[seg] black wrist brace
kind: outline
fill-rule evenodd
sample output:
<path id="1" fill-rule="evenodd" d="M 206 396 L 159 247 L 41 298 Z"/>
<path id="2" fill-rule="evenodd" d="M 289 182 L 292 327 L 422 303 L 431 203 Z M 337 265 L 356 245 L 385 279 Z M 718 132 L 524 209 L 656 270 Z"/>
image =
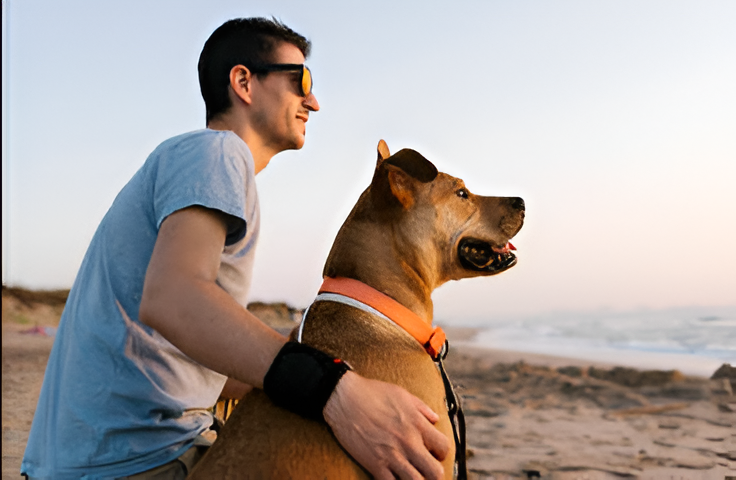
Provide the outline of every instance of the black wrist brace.
<path id="1" fill-rule="evenodd" d="M 344 361 L 332 357 L 312 347 L 296 342 L 287 342 L 277 355 L 267 373 L 264 379 L 264 391 L 267 395 L 276 405 L 308 418 L 322 421 L 324 407 L 340 379 L 350 368 Z"/>

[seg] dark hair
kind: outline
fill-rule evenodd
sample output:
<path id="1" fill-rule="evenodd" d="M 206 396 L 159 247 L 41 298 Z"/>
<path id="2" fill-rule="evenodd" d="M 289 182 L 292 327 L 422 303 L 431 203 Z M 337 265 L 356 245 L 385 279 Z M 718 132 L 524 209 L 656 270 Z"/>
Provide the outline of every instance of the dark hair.
<path id="1" fill-rule="evenodd" d="M 275 18 L 269 19 L 256 17 L 229 20 L 215 30 L 205 43 L 198 62 L 198 69 L 200 88 L 206 107 L 206 119 L 208 123 L 216 116 L 228 110 L 231 106 L 228 91 L 230 70 L 236 65 L 250 66 L 271 63 L 274 49 L 283 41 L 295 45 L 307 59 L 311 46 L 311 42 Z"/>

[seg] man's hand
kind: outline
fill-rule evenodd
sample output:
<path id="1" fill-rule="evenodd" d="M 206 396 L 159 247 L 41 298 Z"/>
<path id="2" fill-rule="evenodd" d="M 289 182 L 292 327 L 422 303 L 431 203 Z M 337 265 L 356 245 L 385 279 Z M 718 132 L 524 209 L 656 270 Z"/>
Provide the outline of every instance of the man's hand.
<path id="1" fill-rule="evenodd" d="M 444 471 L 440 461 L 446 457 L 450 447 L 449 440 L 432 425 L 439 420 L 439 416 L 420 400 L 399 386 L 379 381 L 363 378 L 351 371 L 343 376 L 323 410 L 325 418 L 339 442 L 353 458 L 372 474 L 378 480 L 399 478 L 404 479 L 439 479 L 444 477 Z"/>

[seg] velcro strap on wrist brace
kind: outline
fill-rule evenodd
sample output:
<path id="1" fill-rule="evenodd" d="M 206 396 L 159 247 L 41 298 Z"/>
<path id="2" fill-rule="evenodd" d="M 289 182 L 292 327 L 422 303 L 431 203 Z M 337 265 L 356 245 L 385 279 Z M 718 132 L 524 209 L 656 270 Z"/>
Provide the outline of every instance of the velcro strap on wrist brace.
<path id="1" fill-rule="evenodd" d="M 322 421 L 324 407 L 340 379 L 350 368 L 344 361 L 332 357 L 312 347 L 296 342 L 287 342 L 277 355 L 267 373 L 264 379 L 264 391 L 267 395 L 276 405 L 308 418 Z"/>

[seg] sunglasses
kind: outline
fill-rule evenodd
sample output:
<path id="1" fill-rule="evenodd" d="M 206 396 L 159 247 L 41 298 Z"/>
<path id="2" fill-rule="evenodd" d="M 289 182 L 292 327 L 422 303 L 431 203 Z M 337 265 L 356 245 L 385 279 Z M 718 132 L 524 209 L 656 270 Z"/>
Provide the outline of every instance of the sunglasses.
<path id="1" fill-rule="evenodd" d="M 260 65 L 250 68 L 252 73 L 286 72 L 292 71 L 301 73 L 301 92 L 302 96 L 307 97 L 311 92 L 313 85 L 312 75 L 310 70 L 305 64 L 267 64 L 265 65 Z"/>

